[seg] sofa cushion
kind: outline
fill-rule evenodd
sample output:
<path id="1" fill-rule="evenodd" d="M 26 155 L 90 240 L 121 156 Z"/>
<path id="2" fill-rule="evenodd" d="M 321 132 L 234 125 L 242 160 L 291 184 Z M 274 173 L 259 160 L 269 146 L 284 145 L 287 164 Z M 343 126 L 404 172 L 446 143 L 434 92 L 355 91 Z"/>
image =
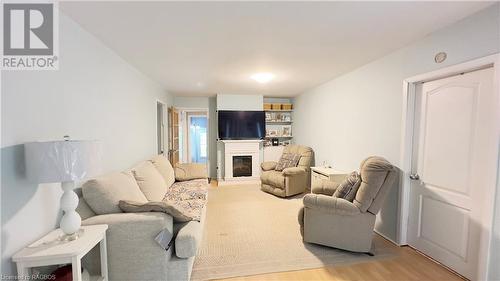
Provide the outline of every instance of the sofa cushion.
<path id="1" fill-rule="evenodd" d="M 153 212 L 163 212 L 172 216 L 176 222 L 184 222 L 191 221 L 193 218 L 186 214 L 180 209 L 175 206 L 175 205 L 168 202 L 162 201 L 158 202 L 154 201 L 143 203 L 134 201 L 126 200 L 119 200 L 119 206 L 121 210 L 127 213 Z"/>
<path id="2" fill-rule="evenodd" d="M 97 214 L 101 215 L 105 214 L 118 213 L 122 212 L 119 206 L 119 200 L 131 200 L 146 203 L 147 199 L 140 189 L 132 174 L 124 172 L 113 172 L 89 180 L 83 184 L 82 189 L 83 197 L 92 210 Z"/>
<path id="3" fill-rule="evenodd" d="M 176 182 L 170 187 L 165 196 L 163 200 L 178 201 L 186 200 L 201 199 L 206 200 L 208 196 L 208 181 L 205 179 L 196 179 L 198 180 L 193 180 L 181 182 Z"/>
<path id="4" fill-rule="evenodd" d="M 361 164 L 360 170 L 361 180 L 361 184 L 353 202 L 362 212 L 366 212 L 372 203 L 393 167 L 388 161 L 381 157 L 373 156 L 364 160 Z"/>
<path id="5" fill-rule="evenodd" d="M 131 170 L 141 190 L 149 201 L 162 201 L 169 187 L 159 172 L 152 163 L 148 161 L 145 161 L 140 163 Z"/>
<path id="6" fill-rule="evenodd" d="M 354 171 L 340 184 L 333 195 L 335 197 L 344 199 L 350 202 L 354 200 L 356 194 L 361 183 L 361 178 L 358 172 Z"/>
<path id="7" fill-rule="evenodd" d="M 272 170 L 270 171 L 265 171 L 261 173 L 261 181 L 264 185 L 265 184 L 284 189 L 285 181 L 285 179 L 282 173 L 282 172 Z"/>
<path id="8" fill-rule="evenodd" d="M 165 156 L 161 155 L 156 155 L 150 160 L 161 175 L 169 188 L 175 181 L 175 176 L 174 169 L 169 161 Z"/>
<path id="9" fill-rule="evenodd" d="M 301 157 L 300 154 L 290 153 L 283 153 L 277 164 L 275 168 L 276 171 L 281 171 L 287 168 L 294 167 L 296 167 Z"/>
<path id="10" fill-rule="evenodd" d="M 205 164 L 189 163 L 180 163 L 175 165 L 175 177 L 176 181 L 186 181 L 196 179 L 200 179 L 207 178 L 207 167 Z"/>

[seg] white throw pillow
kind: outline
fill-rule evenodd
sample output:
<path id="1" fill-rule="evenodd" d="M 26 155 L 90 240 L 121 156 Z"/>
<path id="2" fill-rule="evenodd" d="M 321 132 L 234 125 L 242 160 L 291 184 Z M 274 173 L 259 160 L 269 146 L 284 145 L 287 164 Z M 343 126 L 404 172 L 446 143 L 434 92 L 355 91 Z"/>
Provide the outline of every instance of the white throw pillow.
<path id="1" fill-rule="evenodd" d="M 114 213 L 121 213 L 122 211 L 119 207 L 119 200 L 131 200 L 141 202 L 147 202 L 147 199 L 141 191 L 131 172 L 114 172 L 103 175 L 87 181 L 83 184 L 82 189 L 83 197 L 87 203 L 95 213 L 100 215 Z"/>
<path id="2" fill-rule="evenodd" d="M 171 164 L 167 158 L 165 156 L 161 155 L 156 155 L 150 160 L 156 168 L 163 178 L 167 185 L 167 187 L 170 187 L 175 181 L 175 175 L 174 170 Z"/>
<path id="3" fill-rule="evenodd" d="M 165 181 L 162 176 L 152 163 L 148 161 L 144 161 L 131 170 L 142 192 L 149 201 L 162 201 L 169 187 Z"/>

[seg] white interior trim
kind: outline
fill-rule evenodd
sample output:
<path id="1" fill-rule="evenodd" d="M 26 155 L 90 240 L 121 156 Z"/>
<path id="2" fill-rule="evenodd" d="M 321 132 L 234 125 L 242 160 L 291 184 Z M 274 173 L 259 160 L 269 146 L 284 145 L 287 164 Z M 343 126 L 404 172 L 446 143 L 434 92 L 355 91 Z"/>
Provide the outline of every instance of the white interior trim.
<path id="1" fill-rule="evenodd" d="M 167 155 L 168 153 L 168 131 L 169 133 L 168 126 L 168 104 L 158 99 L 156 99 L 155 103 L 155 107 L 157 107 L 157 103 L 162 104 L 163 111 L 162 114 L 163 130 L 164 128 L 163 135 L 163 143 L 162 145 L 163 155 Z M 159 146 L 157 142 L 157 147 Z"/>
<path id="2" fill-rule="evenodd" d="M 429 81 L 489 67 L 494 67 L 494 84 L 493 89 L 498 104 L 496 112 L 496 132 L 497 145 L 500 140 L 500 89 L 499 85 L 500 69 L 500 53 L 462 63 L 405 79 L 403 83 L 403 93 L 401 149 L 400 168 L 402 169 L 401 180 L 402 187 L 400 194 L 398 212 L 398 222 L 397 241 L 399 245 L 407 245 L 407 237 L 409 213 L 410 201 L 410 184 L 409 175 L 411 172 L 411 153 L 413 134 L 413 129 L 415 109 L 415 86 L 419 83 Z M 497 176 L 497 171 L 495 176 L 488 179 L 488 193 L 492 195 L 484 204 L 483 220 L 484 230 L 481 235 L 478 266 L 478 276 L 477 280 L 487 280 L 488 272 L 489 252 L 492 238 L 494 207 L 496 196 Z M 493 155 L 498 155 L 498 144 L 492 151 Z M 498 171 L 498 161 L 497 166 L 495 170 Z"/>
<path id="3" fill-rule="evenodd" d="M 182 147 L 183 145 L 182 153 L 179 160 L 181 162 L 189 162 L 188 141 L 189 136 L 188 133 L 189 130 L 184 125 L 188 124 L 188 113 L 195 112 L 202 112 L 206 115 L 199 115 L 202 116 L 206 116 L 207 120 L 207 161 L 206 163 L 207 173 L 208 176 L 210 172 L 210 157 L 213 157 L 210 153 L 209 144 L 211 137 L 210 116 L 208 107 L 174 107 L 178 110 L 180 119 L 178 120 L 184 124 L 182 124 L 183 136 L 183 142 Z"/>

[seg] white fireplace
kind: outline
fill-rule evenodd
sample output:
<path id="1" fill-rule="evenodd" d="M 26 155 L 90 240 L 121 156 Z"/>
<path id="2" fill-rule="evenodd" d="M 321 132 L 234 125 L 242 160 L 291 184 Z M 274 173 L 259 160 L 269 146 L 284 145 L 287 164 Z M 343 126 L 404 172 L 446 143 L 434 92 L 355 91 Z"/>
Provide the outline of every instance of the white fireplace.
<path id="1" fill-rule="evenodd" d="M 252 183 L 260 181 L 260 152 L 261 140 L 223 140 L 224 162 L 223 164 L 224 170 L 223 181 L 220 181 L 219 184 L 229 183 L 233 184 L 237 182 L 246 183 Z"/>

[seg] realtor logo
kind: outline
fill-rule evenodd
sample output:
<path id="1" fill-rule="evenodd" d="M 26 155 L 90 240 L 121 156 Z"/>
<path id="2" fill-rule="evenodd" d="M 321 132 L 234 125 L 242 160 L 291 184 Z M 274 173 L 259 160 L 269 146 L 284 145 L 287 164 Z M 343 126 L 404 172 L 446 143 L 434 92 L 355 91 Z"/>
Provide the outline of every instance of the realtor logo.
<path id="1" fill-rule="evenodd" d="M 49 69 L 57 69 L 57 58 L 55 50 L 57 34 L 57 28 L 55 3 L 3 3 L 3 54 L 2 63 L 3 69 L 34 69 L 38 70 Z"/>

